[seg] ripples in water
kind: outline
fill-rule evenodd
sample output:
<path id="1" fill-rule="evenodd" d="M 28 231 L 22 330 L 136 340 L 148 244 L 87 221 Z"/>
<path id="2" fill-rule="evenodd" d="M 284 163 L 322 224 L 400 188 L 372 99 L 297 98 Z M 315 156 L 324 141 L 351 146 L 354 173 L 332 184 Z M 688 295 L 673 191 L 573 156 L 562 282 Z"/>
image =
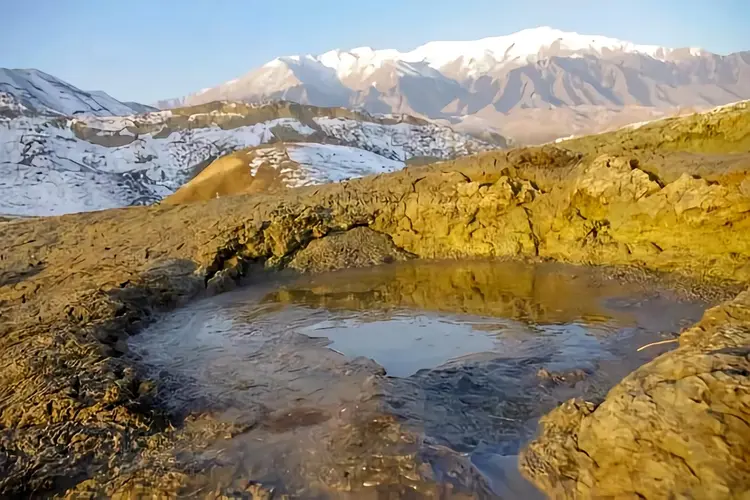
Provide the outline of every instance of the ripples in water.
<path id="1" fill-rule="evenodd" d="M 660 339 L 699 319 L 707 304 L 683 298 L 651 282 L 627 283 L 608 278 L 606 271 L 553 264 L 535 265 L 482 261 L 417 262 L 257 283 L 251 287 L 201 301 L 170 314 L 131 341 L 132 356 L 160 381 L 162 403 L 176 414 L 211 412 L 226 421 L 244 423 L 246 431 L 186 460 L 212 459 L 211 464 L 231 465 L 229 476 L 259 479 L 302 498 L 363 498 L 379 494 L 408 498 L 415 496 L 528 497 L 539 495 L 517 474 L 516 457 L 521 447 L 533 436 L 538 418 L 569 397 L 600 398 L 623 376 L 670 347 L 666 345 L 636 352 L 637 347 Z"/>

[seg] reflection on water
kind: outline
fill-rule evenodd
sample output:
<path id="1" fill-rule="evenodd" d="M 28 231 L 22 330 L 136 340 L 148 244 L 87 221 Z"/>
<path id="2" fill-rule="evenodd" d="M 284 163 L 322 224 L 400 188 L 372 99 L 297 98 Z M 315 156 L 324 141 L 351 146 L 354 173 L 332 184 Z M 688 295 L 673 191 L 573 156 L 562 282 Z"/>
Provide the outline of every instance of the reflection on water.
<path id="1" fill-rule="evenodd" d="M 162 402 L 176 413 L 212 411 L 224 419 L 247 422 L 248 431 L 206 452 L 221 463 L 232 464 L 231 476 L 259 479 L 303 498 L 375 498 L 379 494 L 395 498 L 446 497 L 512 498 L 522 495 L 533 499 L 536 494 L 518 475 L 515 456 L 533 434 L 538 417 L 569 397 L 600 398 L 619 379 L 670 346 L 636 352 L 636 348 L 697 320 L 707 304 L 678 299 L 674 294 L 653 284 L 627 284 L 610 279 L 600 270 L 549 264 L 536 266 L 486 261 L 409 263 L 270 282 L 198 302 L 189 308 L 176 311 L 131 340 L 132 354 L 160 380 Z"/>
<path id="2" fill-rule="evenodd" d="M 387 318 L 364 321 L 360 318 L 327 319 L 309 326 L 300 327 L 299 332 L 312 337 L 324 337 L 331 341 L 330 347 L 350 357 L 366 356 L 371 358 L 385 369 L 388 375 L 403 377 L 411 375 L 423 368 L 433 368 L 445 363 L 456 357 L 478 352 L 492 351 L 498 348 L 499 341 L 485 332 L 474 332 L 472 318 L 466 318 L 466 323 L 437 315 L 415 314 L 409 315 L 403 312 L 391 315 Z"/>

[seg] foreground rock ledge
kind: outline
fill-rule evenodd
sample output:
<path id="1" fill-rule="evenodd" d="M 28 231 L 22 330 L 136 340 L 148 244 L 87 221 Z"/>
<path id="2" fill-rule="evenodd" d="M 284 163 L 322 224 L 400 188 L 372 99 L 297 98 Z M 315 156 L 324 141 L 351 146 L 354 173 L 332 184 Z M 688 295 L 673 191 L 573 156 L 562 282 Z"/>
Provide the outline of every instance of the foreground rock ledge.
<path id="1" fill-rule="evenodd" d="M 523 471 L 554 498 L 622 497 L 643 498 L 746 498 L 750 491 L 750 326 L 750 293 L 744 292 L 733 300 L 707 311 L 700 323 L 682 333 L 678 349 L 661 356 L 632 373 L 610 391 L 605 401 L 598 406 L 582 401 L 569 401 L 543 418 L 543 434 L 522 453 L 521 466 Z"/>
<path id="2" fill-rule="evenodd" d="M 137 332 L 155 311 L 179 306 L 197 295 L 221 291 L 258 268 L 327 269 L 413 257 L 434 258 L 471 256 L 546 258 L 575 263 L 633 265 L 710 280 L 746 284 L 750 277 L 750 181 L 742 174 L 705 180 L 687 169 L 668 183 L 641 168 L 633 158 L 609 156 L 586 158 L 552 147 L 490 154 L 341 184 L 296 190 L 275 198 L 261 195 L 220 199 L 189 205 L 124 209 L 59 217 L 0 222 L 0 304 L 0 495 L 44 493 L 80 495 L 175 494 L 182 491 L 192 471 L 177 470 L 168 460 L 157 460 L 155 451 L 177 437 L 153 401 L 154 387 L 118 356 L 127 351 L 126 336 Z M 742 497 L 750 483 L 750 360 L 750 297 L 746 293 L 708 312 L 700 324 L 682 334 L 680 348 L 660 357 L 623 380 L 600 405 L 572 401 L 547 416 L 544 431 L 523 456 L 522 467 L 539 486 L 558 497 L 640 496 L 658 498 L 681 494 L 698 498 Z M 151 472 L 128 467 L 147 455 Z M 358 227 L 353 239 L 339 236 Z"/>

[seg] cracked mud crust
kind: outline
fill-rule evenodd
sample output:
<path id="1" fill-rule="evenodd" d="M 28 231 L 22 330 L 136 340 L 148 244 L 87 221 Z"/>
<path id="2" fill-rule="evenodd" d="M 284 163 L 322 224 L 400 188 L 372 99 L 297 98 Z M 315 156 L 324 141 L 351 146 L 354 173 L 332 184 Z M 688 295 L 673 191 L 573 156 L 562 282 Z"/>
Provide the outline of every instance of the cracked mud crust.
<path id="1" fill-rule="evenodd" d="M 700 177 L 678 153 L 658 160 L 670 165 L 670 179 L 660 178 L 648 165 L 626 154 L 587 156 L 568 150 L 546 147 L 482 155 L 339 184 L 293 190 L 280 195 L 237 196 L 188 205 L 140 207 L 57 217 L 0 221 L 0 491 L 0 495 L 138 496 L 190 494 L 207 497 L 270 498 L 270 490 L 250 479 L 238 482 L 227 472 L 229 464 L 184 464 L 173 458 L 179 452 L 200 450 L 208 440 L 243 432 L 242 425 L 217 423 L 208 415 L 192 415 L 183 421 L 166 414 L 154 402 L 157 380 L 148 380 L 122 358 L 128 336 L 136 333 L 159 311 L 181 306 L 199 295 L 220 292 L 267 269 L 291 268 L 313 271 L 415 258 L 497 257 L 625 266 L 676 273 L 707 285 L 745 287 L 750 277 L 750 196 L 746 155 L 732 156 L 733 175 Z M 620 497 L 668 498 L 670 492 L 696 498 L 743 497 L 750 483 L 750 294 L 743 293 L 708 312 L 700 323 L 682 334 L 679 349 L 663 355 L 628 376 L 600 403 L 570 402 L 545 418 L 543 432 L 523 455 L 523 470 L 538 485 L 557 498 Z M 363 483 L 394 495 L 403 490 L 429 497 L 461 493 L 437 489 L 417 474 L 406 453 L 402 463 L 378 466 L 394 473 L 361 478 Z M 333 492 L 353 487 L 330 480 L 326 485 Z M 398 435 L 398 424 L 386 422 L 388 432 Z"/>

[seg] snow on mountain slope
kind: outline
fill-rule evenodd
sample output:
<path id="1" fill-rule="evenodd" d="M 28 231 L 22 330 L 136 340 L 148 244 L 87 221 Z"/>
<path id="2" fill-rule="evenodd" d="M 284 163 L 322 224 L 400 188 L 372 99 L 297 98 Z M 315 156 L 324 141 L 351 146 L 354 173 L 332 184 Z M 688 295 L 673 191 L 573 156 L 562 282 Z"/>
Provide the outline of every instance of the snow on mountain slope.
<path id="1" fill-rule="evenodd" d="M 335 70 L 336 74 L 343 78 L 363 68 L 377 68 L 390 61 L 400 61 L 410 63 L 423 63 L 438 70 L 451 63 L 460 59 L 467 69 L 478 71 L 482 69 L 482 61 L 486 65 L 492 65 L 530 62 L 544 57 L 546 51 L 552 50 L 557 53 L 605 55 L 609 52 L 617 52 L 641 54 L 658 59 L 665 59 L 674 49 L 653 45 L 641 45 L 608 37 L 567 32 L 545 26 L 521 31 L 510 35 L 486 38 L 473 41 L 436 41 L 425 44 L 411 51 L 405 53 L 390 49 L 377 50 L 367 47 L 361 47 L 348 51 L 334 50 L 314 58 L 325 66 Z M 691 53 L 699 54 L 701 49 L 691 48 Z"/>
<path id="2" fill-rule="evenodd" d="M 324 68 L 331 69 L 340 80 L 355 75 L 366 77 L 388 63 L 408 63 L 403 66 L 416 74 L 432 74 L 428 68 L 439 70 L 456 61 L 461 61 L 462 69 L 474 74 L 512 64 L 524 64 L 541 59 L 551 54 L 560 55 L 581 56 L 585 54 L 601 56 L 618 52 L 644 55 L 664 61 L 675 50 L 655 45 L 642 45 L 598 35 L 584 35 L 572 32 L 565 32 L 547 26 L 525 30 L 509 35 L 470 41 L 432 41 L 406 53 L 391 49 L 376 50 L 369 47 L 360 47 L 347 51 L 336 49 L 317 56 L 284 56 L 267 63 L 265 67 L 272 67 L 292 63 L 304 63 L 313 68 L 315 63 L 320 64 L 318 78 L 323 79 L 328 75 Z M 690 48 L 692 55 L 699 55 L 703 49 Z M 203 89 L 203 94 L 211 89 Z"/>
<path id="3" fill-rule="evenodd" d="M 268 118 L 274 114 L 281 115 L 286 108 L 277 104 L 236 107 L 229 103 L 207 113 L 204 109 L 167 111 L 122 117 L 68 117 L 54 118 L 39 116 L 0 117 L 0 214 L 21 215 L 51 215 L 156 202 L 171 194 L 211 160 L 233 151 L 278 140 L 329 143 L 358 149 L 363 159 L 377 157 L 390 169 L 415 156 L 449 158 L 498 147 L 431 123 L 405 123 L 391 117 L 370 122 L 333 116 L 346 110 L 330 110 L 331 116 L 304 118 L 305 114 L 330 112 L 319 108 L 301 107 L 300 117 Z M 354 177 L 369 171 L 349 153 L 345 162 L 330 162 L 330 172 L 326 171 L 327 146 L 322 145 L 316 149 L 301 145 L 290 149 L 310 171 L 304 174 L 305 183 L 337 180 L 343 176 Z"/>
<path id="4" fill-rule="evenodd" d="M 236 99 L 257 95 L 269 95 L 274 91 L 291 88 L 299 84 L 316 87 L 319 92 L 346 93 L 346 89 L 363 89 L 362 80 L 381 79 L 380 70 L 397 72 L 404 76 L 420 76 L 438 79 L 442 78 L 475 79 L 485 74 L 521 66 L 555 56 L 576 58 L 592 56 L 601 58 L 626 54 L 641 55 L 661 61 L 667 61 L 684 53 L 696 57 L 708 52 L 698 48 L 674 49 L 653 45 L 643 45 L 598 35 L 587 35 L 563 31 L 544 26 L 503 36 L 486 38 L 473 41 L 438 41 L 430 42 L 407 52 L 390 49 L 376 50 L 369 47 L 359 47 L 348 51 L 335 49 L 318 56 L 308 55 L 283 56 L 273 60 L 256 70 L 213 89 L 205 89 L 172 102 L 183 104 L 196 104 L 218 98 L 231 98 Z M 171 101 L 165 100 L 161 103 L 168 108 Z"/>
<path id="5" fill-rule="evenodd" d="M 51 120 L 24 117 L 0 124 L 0 213 L 23 215 L 52 215 L 154 202 L 171 193 L 189 176 L 191 167 L 228 149 L 257 145 L 271 138 L 269 127 L 272 123 L 236 129 L 229 134 L 217 127 L 180 131 L 160 140 L 148 135 L 139 137 L 129 144 L 118 147 L 107 147 L 79 139 L 72 130 L 76 120 Z"/>
<path id="6" fill-rule="evenodd" d="M 393 172 L 402 169 L 405 165 L 403 160 L 397 160 L 389 159 L 376 153 L 354 147 L 312 143 L 304 143 L 287 146 L 287 152 L 291 160 L 299 164 L 298 174 L 291 178 L 289 184 L 293 187 L 342 181 L 357 177 L 361 177 L 373 174 Z"/>
<path id="7" fill-rule="evenodd" d="M 51 75 L 35 69 L 12 69 L 0 68 L 0 92 L 5 92 L 15 97 L 17 102 L 30 109 L 40 113 L 67 115 L 88 114 L 104 116 L 109 115 L 127 115 L 144 111 L 144 105 L 133 103 L 128 104 L 120 102 L 102 91 L 84 91 Z"/>
<path id="8" fill-rule="evenodd" d="M 25 106 L 13 95 L 7 92 L 0 91 L 0 114 L 6 114 L 10 116 L 14 116 L 26 113 L 30 110 Z"/>
<path id="9" fill-rule="evenodd" d="M 386 128 L 379 124 L 339 118 L 320 117 L 313 120 L 327 135 L 339 138 L 345 142 L 388 158 L 401 161 L 418 156 L 428 156 L 442 158 L 468 155 L 476 151 L 471 141 L 463 141 L 459 139 L 462 135 L 447 127 L 443 127 L 432 124 L 423 125 L 418 127 L 405 123 L 398 123 Z M 446 155 L 447 150 L 451 152 Z"/>

